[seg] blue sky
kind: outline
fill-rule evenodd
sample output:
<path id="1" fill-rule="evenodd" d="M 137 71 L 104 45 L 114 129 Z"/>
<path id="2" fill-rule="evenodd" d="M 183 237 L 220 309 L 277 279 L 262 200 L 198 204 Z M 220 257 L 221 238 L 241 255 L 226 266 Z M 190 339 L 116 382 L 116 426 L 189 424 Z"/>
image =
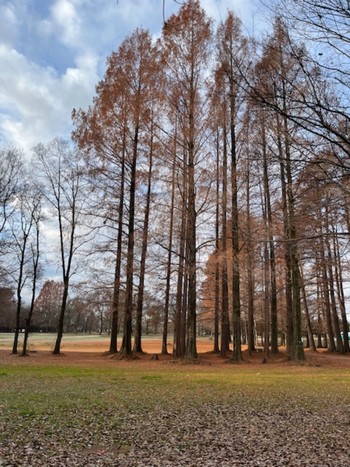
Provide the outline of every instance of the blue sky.
<path id="1" fill-rule="evenodd" d="M 69 138 L 71 127 L 70 115 L 73 108 L 86 108 L 91 102 L 94 94 L 95 86 L 104 74 L 106 59 L 118 46 L 125 36 L 138 27 L 149 29 L 155 37 L 159 35 L 163 24 L 163 0 L 0 0 L 0 145 L 14 145 L 29 152 L 34 145 L 40 142 L 46 142 L 57 136 Z M 258 9 L 254 0 L 202 0 L 201 4 L 212 18 L 217 21 L 225 17 L 227 9 L 232 8 L 249 29 L 255 19 Z M 179 10 L 181 0 L 166 0 L 165 7 L 166 17 Z"/>

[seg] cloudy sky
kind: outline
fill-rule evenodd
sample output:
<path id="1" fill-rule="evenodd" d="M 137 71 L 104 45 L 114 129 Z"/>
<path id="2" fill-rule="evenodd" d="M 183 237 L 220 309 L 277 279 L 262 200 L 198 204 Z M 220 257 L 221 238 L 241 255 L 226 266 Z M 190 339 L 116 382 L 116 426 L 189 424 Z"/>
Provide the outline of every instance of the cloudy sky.
<path id="1" fill-rule="evenodd" d="M 163 0 L 0 0 L 0 141 L 0 145 L 14 145 L 28 151 L 39 142 L 46 142 L 57 136 L 68 138 L 71 130 L 70 114 L 73 108 L 85 108 L 91 103 L 95 86 L 104 74 L 106 59 L 111 52 L 116 49 L 125 36 L 140 26 L 149 29 L 155 36 L 159 35 L 163 22 Z M 232 8 L 249 29 L 255 20 L 257 9 L 255 0 L 202 0 L 202 5 L 210 16 L 217 21 L 224 17 L 228 8 Z M 181 0 L 165 0 L 165 13 L 166 17 L 179 10 Z"/>

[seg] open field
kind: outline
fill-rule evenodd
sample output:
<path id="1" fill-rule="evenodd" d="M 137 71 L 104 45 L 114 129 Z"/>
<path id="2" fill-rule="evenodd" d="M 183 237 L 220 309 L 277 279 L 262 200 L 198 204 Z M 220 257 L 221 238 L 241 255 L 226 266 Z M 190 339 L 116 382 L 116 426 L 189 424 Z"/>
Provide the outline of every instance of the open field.
<path id="1" fill-rule="evenodd" d="M 331 356 L 326 353 L 308 354 L 306 365 L 291 365 L 282 354 L 267 365 L 261 365 L 261 354 L 245 359 L 246 363 L 239 365 L 228 364 L 227 360 L 211 354 L 202 354 L 199 365 L 173 361 L 171 355 L 152 362 L 148 354 L 137 360 L 123 361 L 102 355 L 106 347 L 97 339 L 95 348 L 91 341 L 81 340 L 84 351 L 79 350 L 76 338 L 71 341 L 75 348 L 65 347 L 63 355 L 54 356 L 47 350 L 36 350 L 27 358 L 9 355 L 8 348 L 0 349 L 0 465 L 15 466 L 254 466 L 342 466 L 350 464 L 350 356 Z M 159 340 L 145 340 L 145 349 L 151 353 L 159 350 Z"/>
<path id="2" fill-rule="evenodd" d="M 62 351 L 99 352 L 107 351 L 109 347 L 109 336 L 105 335 L 73 334 L 64 334 L 62 341 Z M 49 350 L 53 350 L 56 334 L 44 333 L 34 333 L 29 336 L 28 344 L 29 350 L 34 351 Z M 143 343 L 144 351 L 148 353 L 159 353 L 161 349 L 161 336 L 143 336 Z M 198 338 L 198 352 L 205 352 L 211 351 L 213 347 L 213 341 L 208 337 Z M 9 333 L 0 333 L 0 349 L 11 349 L 13 341 L 13 334 Z M 172 349 L 172 339 L 169 339 L 169 353 Z M 118 336 L 118 346 L 121 342 L 121 336 Z M 20 344 L 22 341 L 23 335 L 20 334 Z"/>

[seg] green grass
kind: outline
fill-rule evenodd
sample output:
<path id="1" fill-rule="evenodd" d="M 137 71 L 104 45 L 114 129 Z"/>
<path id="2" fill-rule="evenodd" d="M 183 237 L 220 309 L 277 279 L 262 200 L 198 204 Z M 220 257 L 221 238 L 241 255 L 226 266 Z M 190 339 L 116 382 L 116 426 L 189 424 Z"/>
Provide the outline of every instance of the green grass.
<path id="1" fill-rule="evenodd" d="M 313 367 L 293 366 L 281 369 L 264 366 L 260 369 L 229 365 L 222 369 L 201 366 L 197 368 L 178 365 L 161 365 L 151 370 L 142 366 L 142 362 L 127 367 L 103 367 L 97 368 L 68 366 L 34 365 L 27 361 L 23 366 L 2 365 L 0 373 L 0 447 L 3 442 L 5 447 L 1 453 L 7 461 L 12 459 L 9 453 L 13 449 L 18 455 L 24 452 L 27 446 L 39 446 L 53 456 L 65 449 L 75 452 L 81 452 L 83 446 L 111 446 L 124 456 L 131 449 L 133 432 L 127 432 L 134 424 L 140 426 L 150 419 L 159 424 L 159 412 L 171 420 L 178 416 L 193 411 L 198 417 L 212 406 L 215 413 L 228 410 L 249 418 L 260 414 L 289 413 L 315 414 L 324 419 L 331 416 L 335 407 L 350 405 L 350 370 L 331 370 Z"/>
<path id="2" fill-rule="evenodd" d="M 140 367 L 134 366 L 127 368 L 102 368 L 66 366 L 37 366 L 29 364 L 18 366 L 1 366 L 0 403 L 3 411 L 16 414 L 18 407 L 32 407 L 39 412 L 55 411 L 56 407 L 74 406 L 86 411 L 95 406 L 102 408 L 116 407 L 120 404 L 136 408 L 143 404 L 150 407 L 163 401 L 176 400 L 197 404 L 212 400 L 232 401 L 238 397 L 242 403 L 255 404 L 260 403 L 263 397 L 269 405 L 286 399 L 323 404 L 325 400 L 338 397 L 350 399 L 350 370 L 333 370 L 309 367 L 270 368 L 259 370 L 243 367 L 229 367 L 220 370 L 203 368 L 196 370 L 192 368 L 161 366 L 151 371 L 142 367 L 140 362 Z M 191 401 L 192 394 L 196 394 L 195 400 Z"/>

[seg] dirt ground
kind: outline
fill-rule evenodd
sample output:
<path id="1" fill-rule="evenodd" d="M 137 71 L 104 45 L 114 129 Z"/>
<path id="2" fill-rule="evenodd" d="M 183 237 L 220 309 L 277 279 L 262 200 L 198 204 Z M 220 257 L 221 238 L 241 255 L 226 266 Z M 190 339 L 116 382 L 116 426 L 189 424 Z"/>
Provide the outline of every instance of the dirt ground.
<path id="1" fill-rule="evenodd" d="M 111 367 L 117 365 L 121 367 L 136 366 L 140 365 L 152 368 L 175 363 L 180 365 L 187 362 L 175 361 L 171 354 L 172 348 L 169 344 L 169 355 L 160 355 L 161 339 L 144 340 L 143 345 L 144 354 L 127 360 L 121 359 L 119 355 L 111 356 L 106 353 L 107 347 L 105 341 L 90 339 L 86 341 L 75 341 L 63 343 L 61 355 L 53 355 L 46 345 L 35 344 L 35 350 L 30 350 L 28 358 L 21 358 L 16 355 L 10 355 L 11 347 L 3 346 L 0 351 L 0 364 L 24 365 L 28 364 L 59 365 Z M 342 355 L 330 353 L 323 349 L 313 352 L 305 349 L 305 366 L 312 366 L 339 369 L 350 369 L 350 354 Z M 198 365 L 191 365 L 198 370 L 201 367 L 211 366 L 220 369 L 227 368 L 230 355 L 224 358 L 219 355 L 213 354 L 212 349 L 213 343 L 208 340 L 198 340 L 197 347 L 199 356 Z M 257 366 L 262 367 L 263 355 L 261 349 L 250 356 L 243 345 L 243 364 L 250 368 Z M 279 355 L 269 357 L 267 365 L 284 368 L 292 364 L 286 357 L 285 350 L 281 349 Z M 158 360 L 152 360 L 153 355 L 157 355 Z"/>

